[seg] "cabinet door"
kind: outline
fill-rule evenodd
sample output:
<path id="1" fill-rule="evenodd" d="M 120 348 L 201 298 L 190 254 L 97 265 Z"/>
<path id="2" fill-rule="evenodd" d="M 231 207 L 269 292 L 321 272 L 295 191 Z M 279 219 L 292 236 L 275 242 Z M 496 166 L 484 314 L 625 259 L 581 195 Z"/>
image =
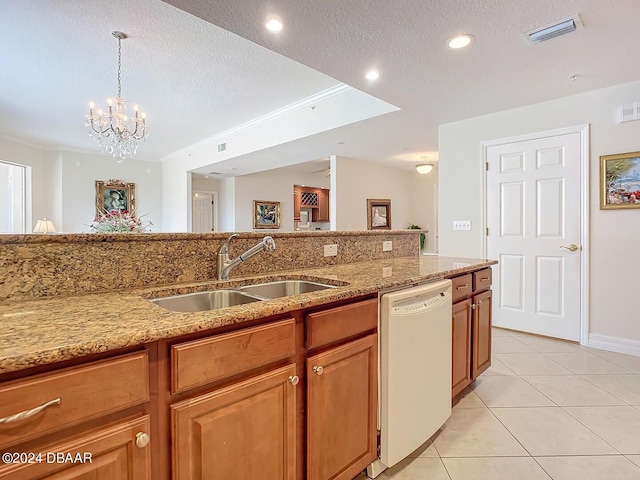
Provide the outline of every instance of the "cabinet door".
<path id="1" fill-rule="evenodd" d="M 294 212 L 294 221 L 300 221 L 300 216 L 301 196 L 301 192 L 298 188 L 294 188 L 293 198 Z"/>
<path id="2" fill-rule="evenodd" d="M 352 479 L 376 458 L 377 436 L 377 335 L 373 334 L 308 358 L 306 370 L 307 384 L 307 480 Z"/>
<path id="3" fill-rule="evenodd" d="M 319 192 L 319 200 L 318 217 L 318 221 L 323 222 L 329 222 L 329 190 L 325 189 L 321 189 Z"/>
<path id="4" fill-rule="evenodd" d="M 454 397 L 471 383 L 471 300 L 467 299 L 453 304 L 452 313 L 452 397 Z"/>
<path id="5" fill-rule="evenodd" d="M 473 347 L 472 378 L 474 379 L 491 366 L 491 341 L 492 337 L 491 333 L 492 317 L 492 291 L 488 290 L 473 297 L 473 303 L 475 306 L 473 313 Z"/>
<path id="6" fill-rule="evenodd" d="M 173 480 L 246 480 L 251 479 L 294 480 L 296 471 L 295 458 L 295 412 L 296 385 L 297 381 L 295 365 L 289 365 L 203 395 L 171 405 L 172 424 Z"/>
<path id="7" fill-rule="evenodd" d="M 6 464 L 0 467 L 0 480 L 95 480 L 99 479 L 118 480 L 151 480 L 151 446 L 143 435 L 150 433 L 150 421 L 148 415 L 137 419 L 94 431 L 70 441 L 47 446 L 37 450 L 42 456 L 30 458 L 35 463 Z M 10 449 L 4 451 L 16 451 Z"/>

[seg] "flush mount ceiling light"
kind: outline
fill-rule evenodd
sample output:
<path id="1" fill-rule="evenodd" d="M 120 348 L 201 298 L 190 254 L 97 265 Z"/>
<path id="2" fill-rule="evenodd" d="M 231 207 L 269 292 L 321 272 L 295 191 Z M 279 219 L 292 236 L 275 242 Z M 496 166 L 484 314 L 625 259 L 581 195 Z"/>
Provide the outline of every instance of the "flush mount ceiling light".
<path id="1" fill-rule="evenodd" d="M 271 32 L 280 32 L 283 28 L 283 23 L 277 18 L 270 18 L 265 24 L 265 28 Z"/>
<path id="2" fill-rule="evenodd" d="M 553 23 L 530 31 L 521 35 L 527 43 L 534 44 L 540 43 L 572 32 L 583 26 L 578 14 L 576 14 L 571 17 L 563 19 Z"/>
<path id="3" fill-rule="evenodd" d="M 426 163 L 429 157 L 427 156 L 421 156 L 420 159 L 422 163 L 415 165 L 416 171 L 420 174 L 425 175 L 431 172 L 433 168 L 433 164 L 427 163 Z"/>
<path id="4" fill-rule="evenodd" d="M 380 74 L 379 73 L 377 70 L 370 70 L 365 74 L 365 78 L 370 81 L 374 81 L 378 79 Z"/>
<path id="5" fill-rule="evenodd" d="M 89 135 L 100 144 L 103 153 L 111 153 L 119 164 L 126 158 L 132 156 L 136 153 L 139 141 L 144 140 L 148 130 L 146 123 L 146 113 L 138 111 L 138 106 L 134 104 L 135 117 L 130 119 L 127 115 L 127 103 L 121 94 L 121 41 L 127 38 L 126 33 L 115 31 L 111 34 L 118 39 L 118 67 L 117 82 L 118 90 L 117 97 L 111 97 L 107 99 L 108 107 L 108 113 L 104 113 L 101 108 L 94 112 L 94 102 L 89 103 L 89 113 L 86 117 L 85 125 L 90 129 Z"/>
<path id="6" fill-rule="evenodd" d="M 474 40 L 474 36 L 469 34 L 462 34 L 451 38 L 447 41 L 447 45 L 452 49 L 458 49 L 463 48 L 471 44 Z"/>

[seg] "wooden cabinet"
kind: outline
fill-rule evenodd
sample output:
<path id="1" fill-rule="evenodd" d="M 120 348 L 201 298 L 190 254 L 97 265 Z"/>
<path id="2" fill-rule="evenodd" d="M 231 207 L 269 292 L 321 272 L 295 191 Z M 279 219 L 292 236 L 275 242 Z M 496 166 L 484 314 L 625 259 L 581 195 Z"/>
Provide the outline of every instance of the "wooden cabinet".
<path id="1" fill-rule="evenodd" d="M 300 221 L 300 208 L 310 209 L 312 214 L 309 221 L 318 222 L 326 222 L 330 221 L 329 210 L 329 203 L 330 189 L 311 187 L 305 187 L 298 185 L 294 185 L 293 202 L 294 208 L 294 221 Z"/>
<path id="2" fill-rule="evenodd" d="M 329 189 L 318 189 L 318 208 L 312 211 L 313 221 L 322 222 L 329 222 Z"/>
<path id="3" fill-rule="evenodd" d="M 377 333 L 377 297 L 311 313 L 306 316 L 306 346 L 310 353 L 306 362 L 307 402 L 307 450 L 306 454 L 307 480 L 352 479 L 376 458 L 377 446 Z"/>
<path id="4" fill-rule="evenodd" d="M 452 315 L 452 397 L 454 397 L 470 384 L 472 380 L 471 371 L 471 299 L 464 299 L 453 304 Z"/>
<path id="5" fill-rule="evenodd" d="M 0 443 L 2 455 L 24 453 L 24 457 L 16 457 L 13 463 L 5 462 L 0 467 L 0 479 L 24 480 L 39 479 L 70 479 L 151 480 L 151 421 L 146 409 L 150 398 L 148 354 L 145 350 L 30 376 L 0 384 Z"/>
<path id="6" fill-rule="evenodd" d="M 377 335 L 373 334 L 308 358 L 306 371 L 307 379 L 307 480 L 345 479 L 350 480 L 376 458 L 377 436 L 376 424 L 377 400 Z"/>
<path id="7" fill-rule="evenodd" d="M 296 469 L 295 433 L 296 429 L 296 386 L 299 380 L 296 376 L 295 365 L 290 365 L 248 379 L 221 389 L 171 405 L 173 433 L 173 480 L 223 479 L 228 480 L 239 480 L 265 478 L 276 480 L 294 480 Z"/>
<path id="8" fill-rule="evenodd" d="M 98 479 L 121 480 L 152 480 L 151 471 L 151 446 L 146 436 L 150 430 L 150 420 L 147 415 L 134 420 L 123 422 L 111 427 L 96 430 L 68 441 L 28 450 L 34 456 L 25 458 L 30 462 L 20 461 L 0 466 L 0 480 L 91 480 Z"/>
<path id="9" fill-rule="evenodd" d="M 463 390 L 491 365 L 491 317 L 492 313 L 491 268 L 487 268 L 459 276 L 452 277 L 453 298 L 452 323 L 452 397 L 456 396 Z"/>

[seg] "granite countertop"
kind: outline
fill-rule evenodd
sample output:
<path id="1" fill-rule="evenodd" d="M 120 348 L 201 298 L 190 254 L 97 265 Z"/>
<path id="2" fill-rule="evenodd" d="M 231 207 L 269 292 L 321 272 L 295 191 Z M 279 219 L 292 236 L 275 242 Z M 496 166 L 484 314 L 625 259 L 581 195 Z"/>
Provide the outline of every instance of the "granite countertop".
<path id="1" fill-rule="evenodd" d="M 28 301 L 3 303 L 0 307 L 0 374 L 173 337 L 324 304 L 474 270 L 497 263 L 492 260 L 486 260 L 432 256 L 413 256 L 283 272 L 274 275 L 234 278 L 226 282 L 215 281 L 86 295 L 48 298 Z M 151 298 L 281 279 L 282 277 L 323 281 L 338 286 L 336 288 L 209 311 L 184 313 L 168 311 L 148 301 Z"/>

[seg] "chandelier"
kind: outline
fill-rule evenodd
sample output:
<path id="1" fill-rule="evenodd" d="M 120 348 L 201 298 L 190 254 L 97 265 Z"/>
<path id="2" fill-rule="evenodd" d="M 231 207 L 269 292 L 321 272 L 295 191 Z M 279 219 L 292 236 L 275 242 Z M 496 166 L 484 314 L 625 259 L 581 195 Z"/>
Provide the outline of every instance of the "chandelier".
<path id="1" fill-rule="evenodd" d="M 121 41 L 127 38 L 126 33 L 115 31 L 111 34 L 118 39 L 118 90 L 117 97 L 111 97 L 107 99 L 108 113 L 100 109 L 94 110 L 95 105 L 92 101 L 89 105 L 89 113 L 86 117 L 86 125 L 90 130 L 89 135 L 100 144 L 102 152 L 112 154 L 118 163 L 122 163 L 125 158 L 133 156 L 136 152 L 140 141 L 145 139 L 148 129 L 145 119 L 147 114 L 138 111 L 138 105 L 132 105 L 135 115 L 132 119 L 127 116 L 127 103 L 121 94 Z"/>

